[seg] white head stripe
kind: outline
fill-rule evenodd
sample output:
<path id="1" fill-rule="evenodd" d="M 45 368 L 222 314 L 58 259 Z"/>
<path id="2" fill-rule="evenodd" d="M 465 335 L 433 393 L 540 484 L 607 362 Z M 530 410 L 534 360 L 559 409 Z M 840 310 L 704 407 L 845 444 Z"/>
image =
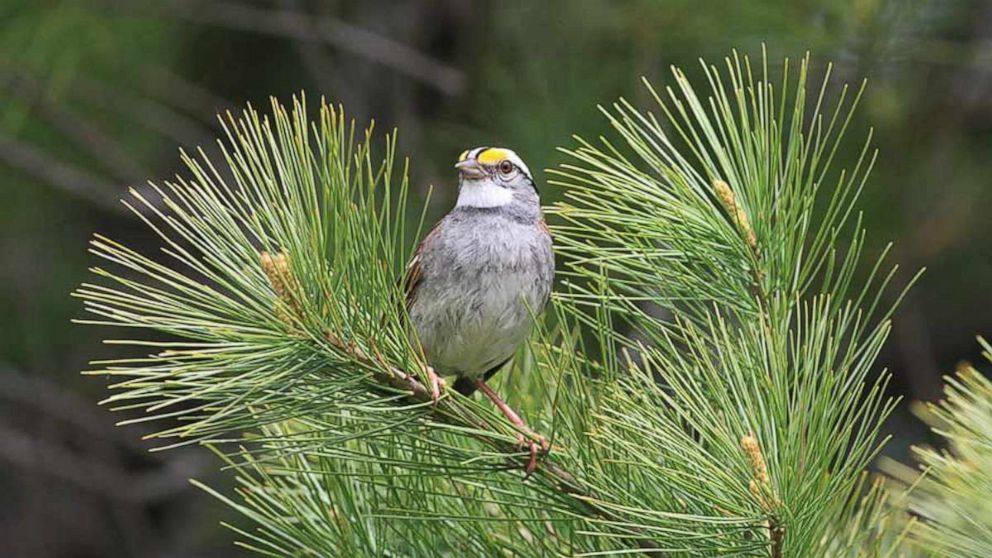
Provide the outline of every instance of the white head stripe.
<path id="1" fill-rule="evenodd" d="M 533 178 L 529 169 L 527 165 L 523 161 L 516 153 L 511 150 L 507 149 L 509 153 L 507 158 L 525 174 L 529 177 Z"/>

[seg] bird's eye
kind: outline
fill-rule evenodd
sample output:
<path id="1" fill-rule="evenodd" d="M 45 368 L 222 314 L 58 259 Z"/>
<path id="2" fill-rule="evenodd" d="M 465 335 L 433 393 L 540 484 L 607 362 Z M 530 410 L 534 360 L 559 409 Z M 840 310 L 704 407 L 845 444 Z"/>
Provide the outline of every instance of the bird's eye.
<path id="1" fill-rule="evenodd" d="M 507 175 L 513 172 L 514 166 L 510 161 L 504 160 L 499 164 L 498 168 L 501 173 Z"/>

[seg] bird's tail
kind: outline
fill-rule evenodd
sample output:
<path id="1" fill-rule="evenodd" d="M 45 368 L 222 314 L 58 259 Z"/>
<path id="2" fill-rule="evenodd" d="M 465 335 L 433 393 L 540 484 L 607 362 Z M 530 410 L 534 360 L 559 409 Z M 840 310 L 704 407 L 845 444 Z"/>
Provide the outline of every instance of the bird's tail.
<path id="1" fill-rule="evenodd" d="M 463 376 L 458 376 L 453 385 L 453 389 L 463 395 L 468 396 L 474 393 L 477 389 L 476 383 L 472 380 Z"/>

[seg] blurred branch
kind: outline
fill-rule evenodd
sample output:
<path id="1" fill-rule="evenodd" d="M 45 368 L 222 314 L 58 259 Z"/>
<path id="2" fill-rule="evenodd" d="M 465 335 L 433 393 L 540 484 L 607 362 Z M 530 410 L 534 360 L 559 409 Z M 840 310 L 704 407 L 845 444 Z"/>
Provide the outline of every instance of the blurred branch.
<path id="1" fill-rule="evenodd" d="M 294 17 L 287 20 L 293 26 L 305 26 L 292 40 L 294 46 L 301 58 L 306 68 L 321 89 L 326 92 L 338 90 L 337 98 L 346 101 L 353 114 L 367 115 L 367 106 L 355 106 L 359 100 L 364 104 L 363 95 L 347 94 L 341 94 L 340 90 L 344 88 L 352 89 L 353 87 L 349 80 L 335 80 L 330 77 L 334 75 L 334 62 L 324 50 L 324 44 L 302 39 L 301 37 L 317 31 L 312 21 L 304 16 L 304 11 L 296 0 L 282 0 L 282 4 L 288 12 L 305 17 Z"/>
<path id="2" fill-rule="evenodd" d="M 48 381 L 36 375 L 28 375 L 0 367 L 0 400 L 5 400 L 31 407 L 31 414 L 48 416 L 82 431 L 88 440 L 105 439 L 128 448 L 135 453 L 147 453 L 149 448 L 133 440 L 134 432 L 123 432 L 115 427 L 109 415 L 101 415 L 94 411 L 91 403 L 54 382 Z M 162 460 L 161 453 L 148 453 L 149 457 Z M 151 432 L 147 428 L 137 432 L 142 436 Z M 138 424 L 134 426 L 129 428 L 138 428 Z"/>
<path id="3" fill-rule="evenodd" d="M 170 107 L 146 96 L 127 92 L 118 87 L 90 78 L 78 76 L 73 81 L 74 91 L 82 98 L 93 105 L 123 114 L 130 120 L 143 123 L 152 130 L 182 145 L 205 145 L 212 144 L 214 135 L 208 127 L 200 122 L 178 113 Z M 216 113 L 212 110 L 201 115 L 205 118 L 213 117 Z"/>
<path id="4" fill-rule="evenodd" d="M 68 108 L 62 103 L 55 101 L 35 79 L 21 72 L 2 72 L 0 76 L 0 84 L 7 90 L 19 98 L 23 103 L 42 117 L 60 132 L 70 138 L 110 172 L 121 182 L 132 183 L 139 182 L 149 175 L 148 171 L 117 142 L 93 124 Z"/>
<path id="5" fill-rule="evenodd" d="M 160 501 L 178 492 L 187 490 L 189 486 L 188 479 L 204 469 L 207 458 L 194 452 L 169 460 L 153 472 L 138 474 L 130 474 L 118 468 L 99 461 L 81 456 L 56 444 L 30 436 L 6 425 L 0 423 L 0 457 L 20 466 L 45 473 L 51 476 L 114 499 L 136 502 Z"/>
<path id="6" fill-rule="evenodd" d="M 40 82 L 24 72 L 5 68 L 0 73 L 0 87 L 8 91 L 88 154 L 114 176 L 113 181 L 92 173 L 0 131 L 0 161 L 110 212 L 122 215 L 128 213 L 118 202 L 121 183 L 133 185 L 141 190 L 146 189 L 141 184 L 152 174 L 117 141 L 88 120 L 51 97 Z M 72 83 L 72 91 L 87 102 L 107 110 L 118 110 L 130 119 L 144 123 L 158 133 L 186 145 L 212 145 L 214 136 L 209 128 L 148 97 L 127 93 L 93 79 L 78 76 Z"/>
<path id="7" fill-rule="evenodd" d="M 174 16 L 200 23 L 215 25 L 257 33 L 294 38 L 306 41 L 320 41 L 386 66 L 448 95 L 457 95 L 463 91 L 466 79 L 462 72 L 430 57 L 415 49 L 389 38 L 349 24 L 339 19 L 328 16 L 313 16 L 280 9 L 269 10 L 223 1 L 204 3 L 185 0 L 171 0 L 165 9 Z"/>
<path id="8" fill-rule="evenodd" d="M 198 84 L 190 81 L 165 68 L 152 68 L 145 71 L 143 84 L 151 90 L 165 98 L 173 105 L 190 114 L 209 115 L 219 114 L 234 107 L 233 103 Z"/>
<path id="9" fill-rule="evenodd" d="M 0 398 L 18 403 L 31 405 L 30 416 L 52 418 L 83 431 L 85 438 L 90 442 L 100 439 L 112 441 L 115 446 L 125 448 L 131 455 L 142 455 L 156 462 L 155 471 L 138 474 L 128 474 L 120 465 L 107 462 L 114 461 L 109 454 L 102 459 L 87 458 L 67 449 L 63 444 L 35 435 L 29 435 L 0 421 L 0 457 L 18 465 L 29 468 L 116 499 L 134 502 L 159 501 L 187 488 L 187 479 L 205 468 L 209 459 L 195 451 L 168 458 L 158 453 L 149 453 L 146 448 L 132 441 L 131 435 L 121 436 L 113 424 L 100 420 L 80 398 L 56 384 L 35 376 L 30 376 L 0 367 Z"/>
<path id="10" fill-rule="evenodd" d="M 0 363 L 0 402 L 9 401 L 14 405 L 7 416 L 13 421 L 20 417 L 30 417 L 30 433 L 0 422 L 0 459 L 19 467 L 37 483 L 48 485 L 54 480 L 77 487 L 93 495 L 92 503 L 87 505 L 85 500 L 72 499 L 72 513 L 93 514 L 96 508 L 105 509 L 114 517 L 119 530 L 112 535 L 126 551 L 126 555 L 171 556 L 182 554 L 163 550 L 166 541 L 160 540 L 161 525 L 152 525 L 151 509 L 159 510 L 167 502 L 171 505 L 188 493 L 188 478 L 202 475 L 210 464 L 210 458 L 200 452 L 188 451 L 175 454 L 149 453 L 146 444 L 134 442 L 132 426 L 130 434 L 115 428 L 111 418 L 93 411 L 89 402 L 71 391 L 41 376 L 19 373 Z M 189 524 L 198 520 L 184 515 L 182 520 Z M 74 431 L 66 437 L 66 427 Z M 169 541 L 169 547 L 179 546 L 173 541 Z M 144 434 L 148 431 L 140 428 L 137 433 Z"/>
<path id="11" fill-rule="evenodd" d="M 71 164 L 56 158 L 34 147 L 8 136 L 0 130 L 0 162 L 24 172 L 73 196 L 115 214 L 122 215 L 127 214 L 126 210 L 118 201 L 115 192 L 117 188 L 112 184 Z"/>

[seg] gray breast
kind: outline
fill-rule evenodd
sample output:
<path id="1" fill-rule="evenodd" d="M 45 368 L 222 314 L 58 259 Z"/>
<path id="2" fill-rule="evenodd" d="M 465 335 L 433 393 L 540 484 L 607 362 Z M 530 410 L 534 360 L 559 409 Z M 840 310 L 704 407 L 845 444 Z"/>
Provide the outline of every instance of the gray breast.
<path id="1" fill-rule="evenodd" d="M 440 373 L 477 377 L 509 358 L 529 334 L 533 324 L 532 317 L 540 313 L 548 299 L 553 281 L 554 265 L 550 236 L 539 217 L 518 214 L 505 207 L 482 210 L 475 208 L 456 208 L 440 224 L 420 254 L 421 277 L 409 307 L 411 319 L 428 360 Z"/>

